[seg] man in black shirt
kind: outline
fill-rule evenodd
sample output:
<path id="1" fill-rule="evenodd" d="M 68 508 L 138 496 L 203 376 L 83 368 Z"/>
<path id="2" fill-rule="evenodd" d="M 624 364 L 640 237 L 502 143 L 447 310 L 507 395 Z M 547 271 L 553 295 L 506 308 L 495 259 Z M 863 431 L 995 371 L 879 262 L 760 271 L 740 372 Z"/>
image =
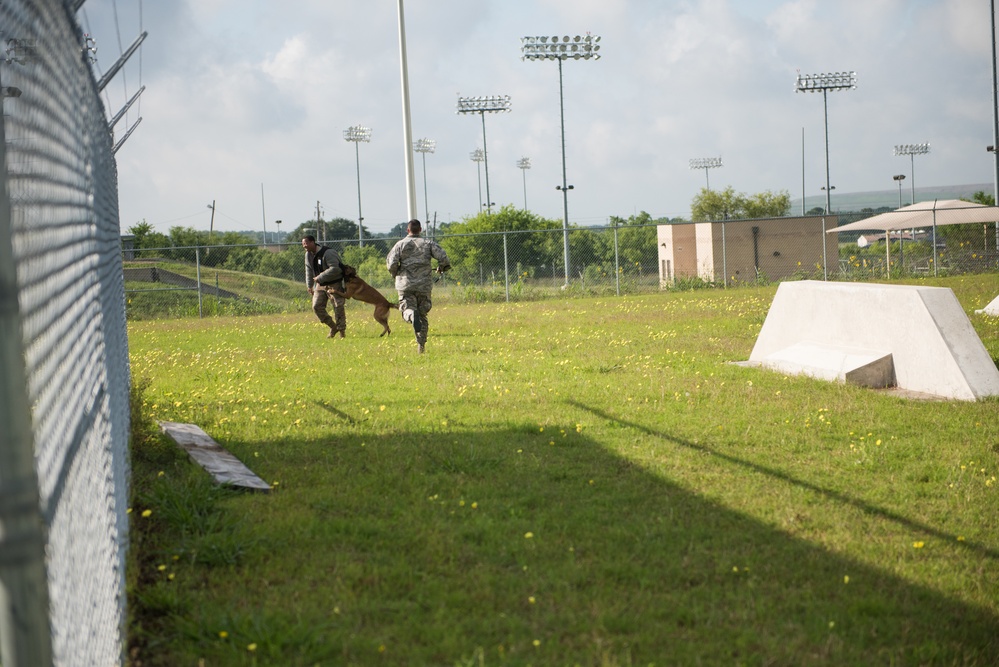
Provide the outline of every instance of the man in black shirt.
<path id="1" fill-rule="evenodd" d="M 302 238 L 302 246 L 305 250 L 306 286 L 312 298 L 312 308 L 319 320 L 330 328 L 328 338 L 334 338 L 338 333 L 341 338 L 345 337 L 346 321 L 344 309 L 345 298 L 336 296 L 330 296 L 324 288 L 339 283 L 341 292 L 343 276 L 340 257 L 336 251 L 325 246 L 319 246 L 313 236 L 309 235 Z M 327 303 L 332 297 L 335 319 L 331 318 L 327 310 Z"/>

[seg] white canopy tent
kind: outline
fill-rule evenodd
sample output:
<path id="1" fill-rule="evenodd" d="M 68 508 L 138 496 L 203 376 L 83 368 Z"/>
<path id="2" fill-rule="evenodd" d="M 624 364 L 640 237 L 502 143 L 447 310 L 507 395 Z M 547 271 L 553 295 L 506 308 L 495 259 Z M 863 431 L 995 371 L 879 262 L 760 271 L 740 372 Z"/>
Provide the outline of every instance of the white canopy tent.
<path id="1" fill-rule="evenodd" d="M 889 232 L 899 230 L 932 227 L 933 237 L 934 273 L 936 273 L 936 227 L 942 225 L 950 225 L 976 223 L 995 223 L 999 226 L 999 206 L 987 206 L 960 200 L 936 200 L 917 203 L 828 230 L 826 233 L 834 233 L 867 230 L 885 231 L 886 253 L 890 268 L 889 245 Z M 999 239 L 999 229 L 996 237 Z"/>

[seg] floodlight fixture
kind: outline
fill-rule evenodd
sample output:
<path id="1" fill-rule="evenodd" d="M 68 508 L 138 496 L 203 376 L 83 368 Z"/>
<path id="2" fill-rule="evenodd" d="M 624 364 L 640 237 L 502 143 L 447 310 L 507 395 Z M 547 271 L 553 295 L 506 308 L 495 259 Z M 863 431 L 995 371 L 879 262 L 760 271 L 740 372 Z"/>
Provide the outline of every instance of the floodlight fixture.
<path id="1" fill-rule="evenodd" d="M 526 36 L 521 38 L 522 60 L 535 60 L 600 59 L 600 37 L 587 34 L 583 36 L 554 36 L 550 38 L 546 36 Z"/>
<path id="2" fill-rule="evenodd" d="M 562 61 L 570 59 L 577 60 L 600 60 L 600 37 L 587 33 L 582 36 L 526 36 L 521 38 L 522 61 L 554 60 L 558 61 L 561 141 L 562 145 L 562 184 L 559 188 L 563 195 L 563 241 L 565 286 L 568 286 L 570 274 L 569 246 L 568 191 L 572 187 L 567 185 Z"/>
<path id="3" fill-rule="evenodd" d="M 896 145 L 893 152 L 895 156 L 910 156 L 910 185 L 911 203 L 915 204 L 914 193 L 914 156 L 928 154 L 930 151 L 930 143 L 925 143 Z"/>
<path id="4" fill-rule="evenodd" d="M 357 172 L 358 208 L 358 231 L 359 247 L 363 247 L 363 219 L 361 201 L 360 170 L 359 169 L 359 142 L 370 142 L 372 132 L 371 128 L 360 125 L 355 125 L 348 128 L 343 132 L 344 140 L 355 143 L 355 153 Z"/>
<path id="5" fill-rule="evenodd" d="M 511 111 L 511 99 L 509 95 L 496 95 L 492 96 L 466 97 L 458 96 L 457 113 L 462 114 L 478 113 L 481 117 L 483 138 L 483 159 L 485 167 L 486 193 L 486 200 L 487 212 L 491 213 L 492 200 L 489 193 L 488 153 L 486 146 L 486 135 L 485 114 L 507 112 Z"/>
<path id="6" fill-rule="evenodd" d="M 809 75 L 798 74 L 796 79 L 795 92 L 819 92 L 856 89 L 856 72 L 850 70 L 849 72 L 825 73 Z"/>
<path id="7" fill-rule="evenodd" d="M 799 72 L 796 79 L 795 92 L 819 92 L 823 93 L 825 138 L 826 176 L 826 214 L 830 213 L 831 209 L 830 196 L 829 150 L 828 113 L 827 93 L 831 91 L 850 90 L 857 89 L 857 76 L 855 71 L 803 75 Z"/>
<path id="8" fill-rule="evenodd" d="M 692 170 L 699 169 L 703 169 L 705 173 L 707 189 L 710 191 L 710 184 L 708 176 L 709 169 L 723 167 L 722 157 L 709 157 L 707 158 L 695 158 L 689 160 L 689 168 Z"/>
<path id="9" fill-rule="evenodd" d="M 526 176 L 526 171 L 531 168 L 531 162 L 529 157 L 523 157 L 517 161 L 517 167 L 522 169 L 524 193 L 524 211 L 528 210 L 527 203 Z"/>
<path id="10" fill-rule="evenodd" d="M 352 142 L 370 142 L 372 132 L 371 128 L 365 127 L 360 125 L 356 125 L 350 127 L 343 131 L 344 140 Z"/>
<path id="11" fill-rule="evenodd" d="M 429 227 L 429 209 L 427 195 L 426 156 L 427 153 L 434 154 L 436 146 L 436 141 L 432 139 L 422 138 L 414 141 L 414 151 L 422 154 L 425 206 L 425 222 Z"/>

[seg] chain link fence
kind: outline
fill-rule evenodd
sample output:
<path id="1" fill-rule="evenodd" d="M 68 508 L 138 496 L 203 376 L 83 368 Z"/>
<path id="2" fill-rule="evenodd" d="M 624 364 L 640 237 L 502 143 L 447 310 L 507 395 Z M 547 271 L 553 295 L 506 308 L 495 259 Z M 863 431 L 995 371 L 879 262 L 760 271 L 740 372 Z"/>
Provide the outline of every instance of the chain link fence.
<path id="1" fill-rule="evenodd" d="M 656 225 L 626 225 L 570 229 L 567 259 L 562 229 L 503 231 L 474 234 L 440 234 L 435 238 L 447 252 L 454 268 L 435 285 L 435 298 L 440 301 L 475 302 L 528 300 L 586 295 L 621 295 L 665 291 L 767 284 L 792 279 L 847 280 L 880 280 L 916 276 L 996 271 L 999 258 L 995 249 L 994 223 L 938 230 L 935 244 L 932 230 L 924 228 L 888 232 L 873 232 L 828 233 L 841 222 L 838 216 L 807 216 L 799 217 Z M 125 248 L 123 255 L 129 318 L 308 311 L 303 249 L 297 244 Z M 356 238 L 326 241 L 365 281 L 391 295 L 394 284 L 385 267 L 385 256 L 397 238 L 372 238 L 360 245 Z"/>
<path id="2" fill-rule="evenodd" d="M 0 91 L 3 115 L 0 133 L 0 315 L 2 326 L 0 421 L 5 431 L 0 448 L 0 661 L 6 667 L 61 665 L 110 665 L 123 663 L 128 484 L 129 374 L 118 213 L 117 178 L 110 133 L 94 78 L 82 54 L 83 37 L 72 13 L 78 4 L 53 0 L 0 0 L 0 34 L 7 58 L 0 60 Z"/>

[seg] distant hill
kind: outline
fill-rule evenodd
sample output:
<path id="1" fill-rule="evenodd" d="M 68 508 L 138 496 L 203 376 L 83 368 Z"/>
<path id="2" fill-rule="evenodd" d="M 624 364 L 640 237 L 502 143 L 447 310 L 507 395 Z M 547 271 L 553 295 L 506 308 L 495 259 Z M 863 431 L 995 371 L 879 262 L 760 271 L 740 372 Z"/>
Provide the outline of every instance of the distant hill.
<path id="1" fill-rule="evenodd" d="M 888 190 L 848 193 L 832 193 L 830 201 L 833 212 L 846 211 L 859 211 L 864 208 L 875 209 L 882 207 L 898 208 L 899 204 L 899 192 L 897 188 Z M 925 201 L 955 199 L 971 199 L 975 192 L 983 191 L 991 195 L 994 191 L 994 185 L 990 183 L 979 184 L 915 187 L 915 202 Z M 805 211 L 818 207 L 825 207 L 825 195 L 810 195 L 805 198 Z M 910 189 L 903 184 L 901 194 L 902 206 L 912 204 Z M 799 215 L 801 211 L 801 198 L 792 200 L 791 215 Z"/>

